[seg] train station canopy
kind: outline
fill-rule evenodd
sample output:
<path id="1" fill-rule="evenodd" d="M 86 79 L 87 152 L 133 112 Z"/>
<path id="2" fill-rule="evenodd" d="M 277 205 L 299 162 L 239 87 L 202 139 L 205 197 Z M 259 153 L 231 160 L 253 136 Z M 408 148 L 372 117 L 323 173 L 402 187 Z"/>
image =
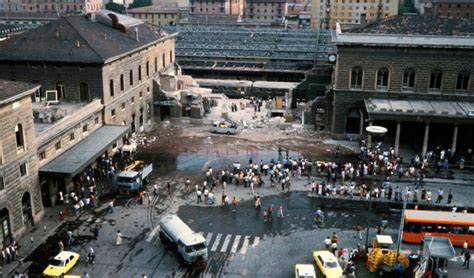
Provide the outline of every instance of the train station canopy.
<path id="1" fill-rule="evenodd" d="M 446 122 L 450 122 L 457 121 L 461 123 L 474 123 L 474 102 L 462 101 L 445 101 L 423 100 L 411 100 L 389 99 L 369 99 L 364 100 L 366 110 L 370 118 L 385 120 L 405 120 L 410 121 L 423 119 L 427 121 Z"/>
<path id="2" fill-rule="evenodd" d="M 130 128 L 129 126 L 110 125 L 104 125 L 93 132 L 84 139 L 39 169 L 39 175 L 62 178 L 71 178 L 80 173 L 86 167 L 92 163 L 117 141 L 121 138 L 128 132 Z"/>

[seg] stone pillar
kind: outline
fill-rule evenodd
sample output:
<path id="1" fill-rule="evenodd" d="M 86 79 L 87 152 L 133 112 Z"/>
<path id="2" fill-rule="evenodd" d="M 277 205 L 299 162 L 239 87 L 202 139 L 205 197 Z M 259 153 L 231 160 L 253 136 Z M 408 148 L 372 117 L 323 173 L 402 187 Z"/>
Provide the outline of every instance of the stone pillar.
<path id="1" fill-rule="evenodd" d="M 395 139 L 395 143 L 394 148 L 395 156 L 398 156 L 399 152 L 399 144 L 400 138 L 401 126 L 401 122 L 397 122 L 396 132 Z"/>
<path id="2" fill-rule="evenodd" d="M 367 133 L 367 148 L 371 148 L 372 138 L 373 137 L 369 134 L 371 133 Z M 372 120 L 371 122 L 370 120 L 368 126 L 372 126 L 373 124 Z"/>
<path id="3" fill-rule="evenodd" d="M 457 144 L 458 128 L 458 124 L 455 124 L 453 134 L 452 144 L 451 149 L 451 157 L 453 157 L 456 151 Z"/>
<path id="4" fill-rule="evenodd" d="M 428 143 L 429 131 L 429 123 L 426 123 L 425 128 L 423 143 L 422 150 L 422 157 L 426 156 Z"/>

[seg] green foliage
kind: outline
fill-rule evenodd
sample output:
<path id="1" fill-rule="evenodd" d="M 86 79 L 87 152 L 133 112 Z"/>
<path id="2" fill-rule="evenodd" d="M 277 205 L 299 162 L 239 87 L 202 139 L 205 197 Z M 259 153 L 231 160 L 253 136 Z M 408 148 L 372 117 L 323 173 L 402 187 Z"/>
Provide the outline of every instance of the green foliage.
<path id="1" fill-rule="evenodd" d="M 148 6 L 152 5 L 152 4 L 151 0 L 134 0 L 132 4 L 129 5 L 128 9 L 131 9 L 141 7 Z"/>
<path id="2" fill-rule="evenodd" d="M 414 0 L 405 0 L 403 5 L 400 5 L 399 8 L 398 13 L 399 15 L 403 15 L 405 13 L 417 13 L 417 11 L 415 7 L 414 6 Z"/>
<path id="3" fill-rule="evenodd" d="M 114 12 L 123 14 L 125 10 L 124 6 L 120 4 L 115 3 L 110 1 L 105 6 L 106 9 Z"/>

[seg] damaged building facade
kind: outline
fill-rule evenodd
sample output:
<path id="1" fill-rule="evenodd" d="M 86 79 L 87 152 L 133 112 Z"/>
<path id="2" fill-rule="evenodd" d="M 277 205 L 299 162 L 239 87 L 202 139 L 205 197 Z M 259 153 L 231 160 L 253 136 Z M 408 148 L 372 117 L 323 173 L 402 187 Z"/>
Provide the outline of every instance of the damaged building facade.
<path id="1" fill-rule="evenodd" d="M 474 49 L 472 24 L 459 18 L 456 24 L 446 24 L 445 19 L 427 17 L 423 18 L 406 16 L 387 19 L 349 33 L 342 33 L 338 27 L 335 41 L 337 48 L 337 58 L 334 87 L 327 95 L 327 112 L 326 117 L 333 137 L 341 139 L 365 137 L 365 127 L 372 125 L 382 125 L 388 129 L 387 140 L 391 140 L 397 153 L 401 143 L 413 147 L 423 155 L 439 146 L 461 154 L 473 147 L 474 137 Z M 423 24 L 417 24 L 423 19 Z"/>
<path id="2" fill-rule="evenodd" d="M 30 31 L 12 37 L 0 43 L 0 95 L 2 115 L 12 115 L 1 118 L 3 131 L 0 140 L 0 203 L 1 239 L 3 244 L 8 244 L 11 235 L 21 235 L 42 216 L 44 206 L 54 206 L 58 201 L 59 192 L 68 193 L 87 168 L 92 167 L 105 155 L 111 155 L 121 147 L 130 133 L 151 130 L 154 122 L 153 92 L 160 89 L 159 74 L 174 71 L 174 43 L 176 35 L 135 19 L 108 11 L 102 10 L 87 16 L 75 16 L 65 17 Z"/>

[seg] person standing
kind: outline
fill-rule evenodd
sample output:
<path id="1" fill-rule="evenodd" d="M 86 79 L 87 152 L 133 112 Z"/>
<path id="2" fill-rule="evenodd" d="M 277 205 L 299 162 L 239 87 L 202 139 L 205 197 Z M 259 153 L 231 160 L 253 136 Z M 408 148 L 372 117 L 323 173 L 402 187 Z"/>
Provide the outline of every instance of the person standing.
<path id="1" fill-rule="evenodd" d="M 452 191 L 452 189 L 450 189 L 448 195 L 447 204 L 451 204 L 453 196 Z"/>
<path id="2" fill-rule="evenodd" d="M 196 193 L 197 195 L 197 204 L 200 204 L 202 202 L 202 198 L 201 197 L 202 193 L 198 188 Z"/>
<path id="3" fill-rule="evenodd" d="M 357 223 L 355 231 L 354 238 L 356 238 L 356 236 L 360 239 L 358 240 L 362 240 L 362 232 L 363 228 L 361 224 L 359 223 Z"/>
<path id="4" fill-rule="evenodd" d="M 94 239 L 96 240 L 98 239 L 99 231 L 99 226 L 97 225 L 96 224 L 93 231 L 94 235 Z"/>
<path id="5" fill-rule="evenodd" d="M 443 195 L 444 193 L 442 188 L 441 187 L 438 191 L 438 195 L 437 199 L 435 203 L 440 203 L 443 198 Z"/>
<path id="6" fill-rule="evenodd" d="M 59 252 L 63 252 L 64 250 L 64 245 L 62 241 L 63 240 L 59 240 L 58 245 Z"/>
<path id="7" fill-rule="evenodd" d="M 109 203 L 108 210 L 111 215 L 113 212 L 114 200 L 111 200 Z"/>
<path id="8" fill-rule="evenodd" d="M 187 178 L 185 182 L 185 186 L 186 190 L 188 190 L 191 182 L 189 178 Z"/>
<path id="9" fill-rule="evenodd" d="M 153 188 L 153 192 L 154 196 L 157 196 L 158 194 L 158 184 L 156 183 L 154 183 Z"/>
<path id="10" fill-rule="evenodd" d="M 279 204 L 278 209 L 278 217 L 282 219 L 284 218 L 283 207 L 283 205 L 281 204 Z"/>
<path id="11" fill-rule="evenodd" d="M 464 255 L 465 252 L 468 251 L 469 247 L 469 243 L 467 239 L 463 244 L 463 248 L 461 252 L 461 256 Z"/>
<path id="12" fill-rule="evenodd" d="M 116 236 L 116 245 L 119 246 L 123 244 L 123 237 L 120 231 L 121 230 L 118 230 Z"/>
<path id="13" fill-rule="evenodd" d="M 234 196 L 233 195 L 232 201 L 231 205 L 232 203 L 232 211 L 236 211 L 237 201 L 236 197 Z"/>
<path id="14" fill-rule="evenodd" d="M 330 237 L 328 236 L 323 242 L 325 246 L 325 247 L 328 251 L 330 247 L 332 242 L 331 241 Z"/>
<path id="15" fill-rule="evenodd" d="M 466 269 L 469 269 L 469 266 L 471 255 L 469 250 L 467 250 L 464 254 L 464 262 L 463 266 L 466 266 Z"/>

